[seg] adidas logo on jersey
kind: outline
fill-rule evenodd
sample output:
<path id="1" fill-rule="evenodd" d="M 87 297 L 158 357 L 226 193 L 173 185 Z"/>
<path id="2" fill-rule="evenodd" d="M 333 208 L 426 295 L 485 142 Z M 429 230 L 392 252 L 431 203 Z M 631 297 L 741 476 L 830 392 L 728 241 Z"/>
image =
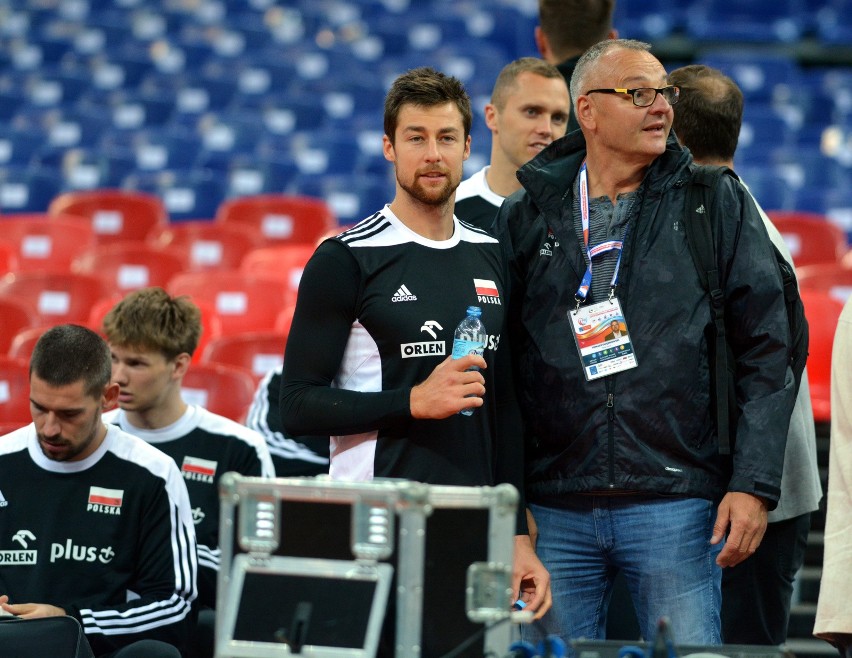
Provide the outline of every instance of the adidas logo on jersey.
<path id="1" fill-rule="evenodd" d="M 417 300 L 417 296 L 411 293 L 409 289 L 403 284 L 394 294 L 391 301 L 394 302 L 415 301 Z"/>
<path id="2" fill-rule="evenodd" d="M 2 493 L 2 491 L 0 491 L 0 507 L 6 507 L 8 506 L 8 502 L 5 498 Z"/>

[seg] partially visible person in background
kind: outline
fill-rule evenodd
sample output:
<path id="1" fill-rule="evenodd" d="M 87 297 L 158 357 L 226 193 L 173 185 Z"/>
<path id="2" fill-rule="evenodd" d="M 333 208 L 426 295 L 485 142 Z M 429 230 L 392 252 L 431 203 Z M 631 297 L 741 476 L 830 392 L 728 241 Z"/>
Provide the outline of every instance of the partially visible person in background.
<path id="1" fill-rule="evenodd" d="M 767 529 L 762 542 L 753 556 L 741 564 L 724 570 L 722 582 L 722 632 L 725 643 L 779 645 L 786 641 L 795 578 L 804 561 L 812 511 L 817 511 L 822 495 L 817 459 L 815 426 L 806 371 L 803 375 L 790 422 L 778 506 L 769 513 Z M 735 82 L 719 70 L 703 65 L 688 65 L 669 72 L 669 83 L 681 88 L 680 100 L 674 109 L 673 130 L 680 143 L 690 149 L 697 164 L 727 165 L 732 170 L 742 121 L 744 103 L 743 94 Z M 791 266 L 793 261 L 789 248 L 760 205 L 756 203 L 770 238 Z"/>
<path id="2" fill-rule="evenodd" d="M 292 437 L 284 430 L 281 420 L 279 404 L 283 364 L 269 371 L 258 384 L 252 403 L 246 415 L 246 425 L 264 437 L 273 461 L 276 477 L 311 476 L 328 473 L 329 467 L 329 436 L 304 436 Z"/>
<path id="3" fill-rule="evenodd" d="M 589 48 L 601 40 L 618 38 L 618 33 L 612 23 L 615 0 L 539 0 L 539 24 L 535 29 L 534 35 L 537 47 L 543 59 L 557 67 L 568 85 L 579 57 Z M 578 129 L 579 125 L 576 119 L 573 106 L 576 99 L 572 99 L 568 128 L 568 132 Z"/>
<path id="4" fill-rule="evenodd" d="M 846 302 L 839 318 L 832 349 L 831 368 L 831 416 L 827 504 L 822 571 L 814 631 L 814 635 L 829 642 L 836 647 L 843 658 L 852 658 L 852 564 L 852 296 Z"/>
<path id="5" fill-rule="evenodd" d="M 30 401 L 33 423 L 0 438 L 0 552 L 24 557 L 13 563 L 5 562 L 0 570 L 0 608 L 24 619 L 69 615 L 79 620 L 92 651 L 99 658 L 181 658 L 188 649 L 196 584 L 196 540 L 187 488 L 173 460 L 138 438 L 102 421 L 102 412 L 114 406 L 121 395 L 118 384 L 110 381 L 110 350 L 102 338 L 87 327 L 65 324 L 49 328 L 36 343 L 30 362 Z M 14 647 L 0 647 L 2 656 L 16 655 Z"/>
<path id="6" fill-rule="evenodd" d="M 220 504 L 218 482 L 225 472 L 232 471 L 249 476 L 274 477 L 275 473 L 266 443 L 258 433 L 234 421 L 184 401 L 181 392 L 183 378 L 189 368 L 201 333 L 201 311 L 187 296 L 171 297 L 163 288 L 153 287 L 131 292 L 107 313 L 102 326 L 112 354 L 112 381 L 119 386 L 118 408 L 104 414 L 104 420 L 152 444 L 174 459 L 185 481 L 189 494 L 198 541 L 199 583 L 199 628 L 203 629 L 194 642 L 190 657 L 212 656 L 212 635 L 220 554 L 219 547 Z"/>
<path id="7" fill-rule="evenodd" d="M 456 191 L 455 214 L 458 218 L 480 228 L 489 229 L 504 198 L 522 187 L 515 174 L 518 169 L 552 142 L 565 135 L 570 111 L 570 102 L 567 84 L 557 69 L 543 60 L 532 57 L 524 57 L 509 63 L 500 72 L 493 88 L 490 102 L 485 107 L 485 120 L 492 137 L 490 164 L 460 183 Z"/>

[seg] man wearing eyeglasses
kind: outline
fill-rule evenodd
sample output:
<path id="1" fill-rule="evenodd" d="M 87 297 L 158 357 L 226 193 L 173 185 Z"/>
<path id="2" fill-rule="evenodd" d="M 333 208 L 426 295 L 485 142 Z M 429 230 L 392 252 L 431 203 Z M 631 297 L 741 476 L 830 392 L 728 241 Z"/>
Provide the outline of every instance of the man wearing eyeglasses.
<path id="1" fill-rule="evenodd" d="M 505 200 L 495 224 L 510 261 L 509 329 L 515 348 L 516 381 L 525 424 L 528 503 L 538 528 L 537 553 L 552 576 L 553 605 L 542 630 L 570 639 L 603 637 L 613 580 L 622 571 L 632 596 L 643 638 L 654 639 L 659 618 L 668 617 L 673 639 L 680 644 L 720 644 L 720 572 L 745 560 L 759 546 L 770 511 L 777 503 L 788 423 L 794 400 L 793 378 L 786 362 L 788 331 L 780 276 L 756 207 L 732 177 L 722 177 L 708 211 L 718 228 L 719 269 L 726 301 L 727 335 L 736 361 L 738 429 L 734 457 L 719 454 L 710 385 L 712 329 L 709 301 L 688 248 L 683 224 L 697 214 L 685 207 L 685 185 L 695 164 L 670 131 L 679 88 L 668 85 L 665 69 L 644 42 L 609 39 L 590 48 L 578 62 L 571 81 L 571 95 L 581 130 L 558 140 L 518 171 L 524 189 Z M 604 349 L 599 339 L 617 317 L 628 338 L 613 349 Z M 523 629 L 533 639 L 540 629 Z"/>

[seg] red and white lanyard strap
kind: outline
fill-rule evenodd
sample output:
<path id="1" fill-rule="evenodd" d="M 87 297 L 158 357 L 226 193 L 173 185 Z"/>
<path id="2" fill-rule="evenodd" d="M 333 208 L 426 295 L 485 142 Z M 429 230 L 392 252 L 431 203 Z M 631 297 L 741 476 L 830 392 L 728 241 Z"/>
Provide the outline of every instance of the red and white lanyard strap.
<path id="1" fill-rule="evenodd" d="M 623 245 L 629 226 L 625 227 L 624 235 L 621 240 L 609 240 L 592 247 L 589 246 L 589 228 L 590 218 L 588 184 L 588 178 L 586 162 L 584 160 L 579 173 L 578 188 L 584 246 L 587 256 L 587 268 L 575 296 L 577 308 L 586 301 L 592 280 L 592 259 L 596 256 L 615 249 L 619 252 L 610 287 L 610 298 L 614 295 L 614 291 L 617 285 L 618 276 L 623 249 Z"/>

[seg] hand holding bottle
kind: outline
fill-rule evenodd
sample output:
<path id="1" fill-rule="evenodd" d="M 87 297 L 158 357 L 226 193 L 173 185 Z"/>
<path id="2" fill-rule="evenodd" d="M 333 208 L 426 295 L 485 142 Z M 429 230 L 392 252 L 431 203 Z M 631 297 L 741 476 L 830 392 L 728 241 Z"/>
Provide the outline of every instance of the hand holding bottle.
<path id="1" fill-rule="evenodd" d="M 488 367 L 481 355 L 472 354 L 459 359 L 448 357 L 434 369 L 426 380 L 412 388 L 410 396 L 411 415 L 415 418 L 443 419 L 458 413 L 463 409 L 483 405 L 482 397 L 485 393 L 484 378 L 478 370 Z"/>

